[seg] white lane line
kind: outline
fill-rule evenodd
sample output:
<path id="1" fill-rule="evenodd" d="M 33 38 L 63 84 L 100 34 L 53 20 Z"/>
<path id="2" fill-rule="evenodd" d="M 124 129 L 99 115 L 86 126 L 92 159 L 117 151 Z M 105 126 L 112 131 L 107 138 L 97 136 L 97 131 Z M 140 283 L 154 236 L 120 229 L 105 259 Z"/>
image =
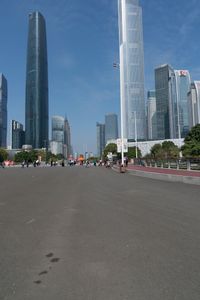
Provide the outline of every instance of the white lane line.
<path id="1" fill-rule="evenodd" d="M 34 220 L 36 219 L 32 219 L 27 222 L 25 223 L 28 225 L 36 221 Z"/>

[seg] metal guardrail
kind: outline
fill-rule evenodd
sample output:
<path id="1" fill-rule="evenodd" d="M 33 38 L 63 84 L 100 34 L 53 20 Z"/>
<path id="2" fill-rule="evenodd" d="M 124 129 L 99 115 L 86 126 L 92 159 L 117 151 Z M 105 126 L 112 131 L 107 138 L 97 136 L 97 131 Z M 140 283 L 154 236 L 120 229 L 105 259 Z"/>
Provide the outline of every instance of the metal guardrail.
<path id="1" fill-rule="evenodd" d="M 135 160 L 134 163 L 135 165 L 139 165 L 148 167 L 163 168 L 173 169 L 180 170 L 189 170 L 200 171 L 200 159 L 196 159 L 186 160 L 183 159 L 179 160 L 150 160 L 138 159 L 140 160 Z"/>

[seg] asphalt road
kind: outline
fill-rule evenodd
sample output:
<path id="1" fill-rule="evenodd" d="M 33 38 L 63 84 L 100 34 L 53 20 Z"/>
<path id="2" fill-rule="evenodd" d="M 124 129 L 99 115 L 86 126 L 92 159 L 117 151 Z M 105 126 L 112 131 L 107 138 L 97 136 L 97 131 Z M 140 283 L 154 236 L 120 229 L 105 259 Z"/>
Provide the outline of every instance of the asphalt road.
<path id="1" fill-rule="evenodd" d="M 56 168 L 0 169 L 0 300 L 150 300 L 200 300 L 200 187 L 178 183 L 165 182 L 136 177 L 126 174 L 120 174 L 104 168 L 93 168 L 75 167 L 71 168 Z"/>

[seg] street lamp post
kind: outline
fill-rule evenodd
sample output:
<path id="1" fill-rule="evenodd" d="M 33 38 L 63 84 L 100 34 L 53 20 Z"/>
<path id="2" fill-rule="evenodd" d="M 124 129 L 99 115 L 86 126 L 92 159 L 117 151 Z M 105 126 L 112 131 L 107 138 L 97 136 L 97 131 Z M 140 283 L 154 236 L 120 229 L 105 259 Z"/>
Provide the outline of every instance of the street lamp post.
<path id="1" fill-rule="evenodd" d="M 134 111 L 134 116 L 135 130 L 135 135 L 136 149 L 136 160 L 138 157 L 138 151 L 137 136 L 137 124 L 136 111 Z"/>
<path id="2" fill-rule="evenodd" d="M 120 102 L 121 120 L 121 165 L 124 166 L 124 100 L 125 102 L 124 95 L 124 83 L 123 85 L 124 80 L 124 76 L 123 59 L 123 55 L 122 48 L 120 48 L 120 58 L 121 68 L 119 63 L 113 63 L 113 67 L 119 69 L 120 71 Z"/>

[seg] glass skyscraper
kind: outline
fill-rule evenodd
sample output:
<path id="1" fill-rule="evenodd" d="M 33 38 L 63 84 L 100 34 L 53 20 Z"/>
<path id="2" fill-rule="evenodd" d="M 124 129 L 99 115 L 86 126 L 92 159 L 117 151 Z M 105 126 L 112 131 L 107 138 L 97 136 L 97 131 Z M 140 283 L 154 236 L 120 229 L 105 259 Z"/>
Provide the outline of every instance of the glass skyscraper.
<path id="1" fill-rule="evenodd" d="M 200 124 L 200 81 L 195 81 L 191 83 L 190 89 L 188 93 L 188 97 L 189 115 L 189 129 L 198 124 Z"/>
<path id="2" fill-rule="evenodd" d="M 53 149 L 52 153 L 57 154 L 63 154 L 65 158 L 67 158 L 72 154 L 71 139 L 70 127 L 69 123 L 67 119 L 61 116 L 53 116 L 52 119 L 52 138 L 51 145 L 53 145 Z"/>
<path id="3" fill-rule="evenodd" d="M 102 156 L 104 148 L 105 148 L 105 124 L 96 123 L 97 135 L 97 156 L 100 157 Z"/>
<path id="4" fill-rule="evenodd" d="M 106 143 L 110 140 L 114 140 L 118 138 L 118 119 L 116 114 L 107 114 L 105 117 L 105 143 Z"/>
<path id="5" fill-rule="evenodd" d="M 37 11 L 29 14 L 29 28 L 28 37 L 27 58 L 26 81 L 26 104 L 25 127 L 26 132 L 25 137 L 26 144 L 30 145 L 34 148 L 40 148 L 48 146 L 48 120 L 49 116 L 48 103 L 48 70 L 47 53 L 46 30 L 45 20 L 40 12 Z"/>
<path id="6" fill-rule="evenodd" d="M 148 91 L 147 98 L 147 121 L 148 135 L 148 139 L 151 140 L 155 140 L 157 137 L 157 126 L 156 109 L 156 100 L 155 91 Z"/>
<path id="7" fill-rule="evenodd" d="M 130 139 L 136 139 L 136 135 L 137 135 L 137 139 L 142 140 L 146 139 L 146 123 L 145 108 L 144 85 L 144 61 L 143 38 L 142 9 L 139 5 L 139 0 L 118 0 L 119 28 L 120 60 L 120 79 L 121 101 L 121 125 L 122 137 Z M 135 120 L 137 124 L 137 133 L 135 131 Z"/>
<path id="8" fill-rule="evenodd" d="M 187 134 L 189 131 L 189 117 L 188 100 L 188 96 L 187 96 L 190 89 L 191 81 L 189 71 L 185 70 L 174 70 L 174 71 L 169 79 L 169 87 L 170 91 L 169 96 L 170 94 L 169 105 L 170 130 L 170 138 L 174 139 L 179 138 L 184 138 Z"/>
<path id="9" fill-rule="evenodd" d="M 169 111 L 170 94 L 169 83 L 169 79 L 172 77 L 173 71 L 172 67 L 166 64 L 160 66 L 155 69 L 155 81 L 156 99 L 157 121 L 157 138 L 161 140 L 164 139 L 169 139 L 170 137 L 170 132 Z"/>
<path id="10" fill-rule="evenodd" d="M 21 149 L 25 142 L 25 134 L 23 129 L 23 125 L 17 121 L 13 120 L 11 122 L 11 148 L 14 149 Z"/>
<path id="11" fill-rule="evenodd" d="M 7 81 L 3 74 L 0 74 L 0 147 L 6 148 L 7 146 Z"/>

